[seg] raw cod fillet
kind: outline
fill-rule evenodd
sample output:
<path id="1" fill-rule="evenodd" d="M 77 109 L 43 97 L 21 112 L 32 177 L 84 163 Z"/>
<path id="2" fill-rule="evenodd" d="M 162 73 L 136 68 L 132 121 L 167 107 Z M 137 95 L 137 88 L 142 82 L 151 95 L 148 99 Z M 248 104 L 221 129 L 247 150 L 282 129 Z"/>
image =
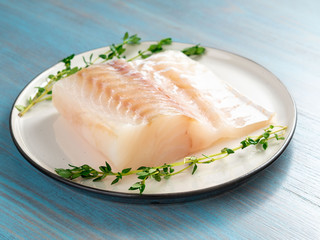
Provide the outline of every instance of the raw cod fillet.
<path id="1" fill-rule="evenodd" d="M 239 137 L 269 124 L 273 114 L 255 104 L 222 81 L 206 67 L 177 51 L 167 51 L 152 56 L 145 60 L 138 60 L 131 62 L 119 59 L 100 64 L 90 66 L 67 78 L 61 80 L 54 85 L 53 92 L 53 103 L 62 116 L 94 147 L 104 155 L 116 172 L 128 167 L 137 168 L 141 166 L 153 166 L 169 163 L 212 145 L 217 139 Z"/>

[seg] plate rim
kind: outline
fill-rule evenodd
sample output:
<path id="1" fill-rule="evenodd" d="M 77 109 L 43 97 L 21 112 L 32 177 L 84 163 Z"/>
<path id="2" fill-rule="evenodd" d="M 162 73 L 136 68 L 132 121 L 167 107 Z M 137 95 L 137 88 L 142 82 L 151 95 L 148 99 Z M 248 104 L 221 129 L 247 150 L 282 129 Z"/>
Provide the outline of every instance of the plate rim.
<path id="1" fill-rule="evenodd" d="M 258 66 L 266 71 L 274 77 L 274 80 L 278 82 L 286 91 L 291 100 L 293 112 L 292 127 L 291 131 L 288 134 L 281 148 L 270 158 L 263 164 L 236 178 L 226 182 L 213 186 L 190 191 L 166 193 L 148 193 L 140 194 L 136 192 L 120 192 L 96 188 L 84 185 L 61 177 L 36 163 L 22 148 L 19 144 L 13 132 L 13 116 L 16 103 L 22 94 L 40 75 L 61 63 L 60 61 L 41 72 L 26 84 L 15 99 L 12 105 L 9 117 L 9 128 L 11 137 L 16 147 L 22 156 L 34 167 L 42 173 L 71 187 L 79 189 L 107 197 L 115 198 L 119 201 L 126 200 L 134 200 L 151 201 L 151 203 L 162 203 L 162 201 L 171 200 L 175 201 L 190 199 L 196 196 L 211 195 L 217 192 L 221 193 L 227 190 L 240 185 L 250 178 L 259 173 L 268 167 L 278 159 L 286 149 L 291 141 L 295 132 L 297 125 L 297 110 L 295 101 L 285 85 L 283 83 L 277 76 L 265 67 L 253 60 L 236 53 L 219 48 L 209 47 L 206 46 L 205 48 L 229 54 L 246 60 Z M 104 47 L 101 47 L 75 54 L 77 56 L 104 49 L 108 49 L 108 46 Z M 194 44 L 179 42 L 172 42 L 175 43 L 187 46 L 193 46 Z M 155 43 L 152 41 L 147 41 L 145 42 L 140 42 L 146 44 Z"/>

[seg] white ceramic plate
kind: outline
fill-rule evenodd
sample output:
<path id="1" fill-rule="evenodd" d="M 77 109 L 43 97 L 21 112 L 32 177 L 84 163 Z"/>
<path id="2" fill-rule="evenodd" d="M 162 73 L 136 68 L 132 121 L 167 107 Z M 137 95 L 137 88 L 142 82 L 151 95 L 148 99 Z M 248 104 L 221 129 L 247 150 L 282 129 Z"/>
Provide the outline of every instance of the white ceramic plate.
<path id="1" fill-rule="evenodd" d="M 209 165 L 199 166 L 195 176 L 188 172 L 177 175 L 168 180 L 164 180 L 159 183 L 154 180 L 149 181 L 143 195 L 127 190 L 131 185 L 137 181 L 136 176 L 127 177 L 117 184 L 111 185 L 112 177 L 101 182 L 93 182 L 89 180 L 78 180 L 70 181 L 59 177 L 55 172 L 55 168 L 67 168 L 68 164 L 81 165 L 86 163 L 97 168 L 100 164 L 96 162 L 104 162 L 103 157 L 81 139 L 63 120 L 50 102 L 43 102 L 37 105 L 22 118 L 18 117 L 18 111 L 13 107 L 11 115 L 11 130 L 14 141 L 19 150 L 27 160 L 44 173 L 58 180 L 81 189 L 120 199 L 147 200 L 158 202 L 169 200 L 176 201 L 190 199 L 222 191 L 237 185 L 271 164 L 284 150 L 289 143 L 294 131 L 296 123 L 296 110 L 294 102 L 284 85 L 270 72 L 255 62 L 234 54 L 213 48 L 207 48 L 206 54 L 196 59 L 211 68 L 215 73 L 253 101 L 276 113 L 276 124 L 289 126 L 286 135 L 286 141 L 277 141 L 269 145 L 267 152 L 252 146 L 226 158 Z M 46 79 L 49 74 L 54 74 L 65 65 L 59 63 L 40 74 L 27 85 L 17 98 L 14 105 L 19 104 L 25 105 L 27 98 L 35 92 L 35 87 L 40 86 Z M 75 56 L 71 66 L 83 66 L 82 57 L 88 58 L 92 53 L 95 57 L 109 49 L 101 48 Z M 202 152 L 206 154 L 219 152 L 223 147 L 229 147 L 238 146 L 242 138 L 226 142 L 222 142 L 211 148 Z M 127 58 L 136 54 L 138 50 L 147 48 L 150 43 L 143 43 L 138 46 L 127 48 Z M 168 48 L 181 50 L 192 45 L 175 43 Z"/>

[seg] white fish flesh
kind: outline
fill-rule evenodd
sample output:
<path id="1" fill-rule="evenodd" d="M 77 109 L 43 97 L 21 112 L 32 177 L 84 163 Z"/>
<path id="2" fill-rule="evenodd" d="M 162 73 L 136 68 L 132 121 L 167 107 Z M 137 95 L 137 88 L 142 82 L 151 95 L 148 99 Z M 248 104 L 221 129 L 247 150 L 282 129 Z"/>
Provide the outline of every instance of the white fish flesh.
<path id="1" fill-rule="evenodd" d="M 96 64 L 82 70 L 75 74 L 56 83 L 53 88 L 53 103 L 62 116 L 75 128 L 84 139 L 106 157 L 113 170 L 118 171 L 128 167 L 137 168 L 141 166 L 154 166 L 172 162 L 176 160 L 213 145 L 216 140 L 223 138 L 233 138 L 242 136 L 269 124 L 273 114 L 262 107 L 255 104 L 220 79 L 206 67 L 177 51 L 170 50 L 152 56 L 144 60 L 137 60 L 129 63 L 122 59 L 113 60 L 102 64 Z"/>

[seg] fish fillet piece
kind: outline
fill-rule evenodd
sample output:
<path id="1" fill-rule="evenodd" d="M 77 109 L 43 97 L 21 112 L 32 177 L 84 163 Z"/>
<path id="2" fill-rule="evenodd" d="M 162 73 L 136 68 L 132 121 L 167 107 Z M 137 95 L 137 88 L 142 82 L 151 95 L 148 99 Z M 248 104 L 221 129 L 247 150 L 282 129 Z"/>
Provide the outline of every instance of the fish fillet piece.
<path id="1" fill-rule="evenodd" d="M 140 60 L 129 63 L 122 59 L 113 60 L 103 64 L 92 65 L 67 78 L 61 80 L 53 86 L 53 101 L 54 105 L 63 117 L 68 120 L 81 136 L 106 157 L 106 159 L 116 172 L 128 167 L 153 166 L 171 162 L 212 145 L 217 140 L 224 137 L 236 137 L 267 125 L 273 115 L 261 107 L 256 105 L 233 89 L 218 78 L 207 68 L 177 51 L 167 51 L 155 55 L 145 60 Z"/>
<path id="2" fill-rule="evenodd" d="M 168 89 L 174 89 L 166 93 L 173 97 L 179 97 L 184 96 L 179 100 L 185 101 L 189 104 L 195 102 L 204 116 L 205 114 L 211 123 L 222 131 L 224 137 L 241 137 L 253 131 L 261 128 L 269 124 L 275 114 L 256 104 L 233 88 L 221 79 L 205 66 L 185 56 L 182 52 L 170 50 L 162 53 L 157 54 L 145 60 L 138 60 L 132 63 L 136 69 L 149 79 L 151 79 L 159 89 L 163 90 Z"/>

